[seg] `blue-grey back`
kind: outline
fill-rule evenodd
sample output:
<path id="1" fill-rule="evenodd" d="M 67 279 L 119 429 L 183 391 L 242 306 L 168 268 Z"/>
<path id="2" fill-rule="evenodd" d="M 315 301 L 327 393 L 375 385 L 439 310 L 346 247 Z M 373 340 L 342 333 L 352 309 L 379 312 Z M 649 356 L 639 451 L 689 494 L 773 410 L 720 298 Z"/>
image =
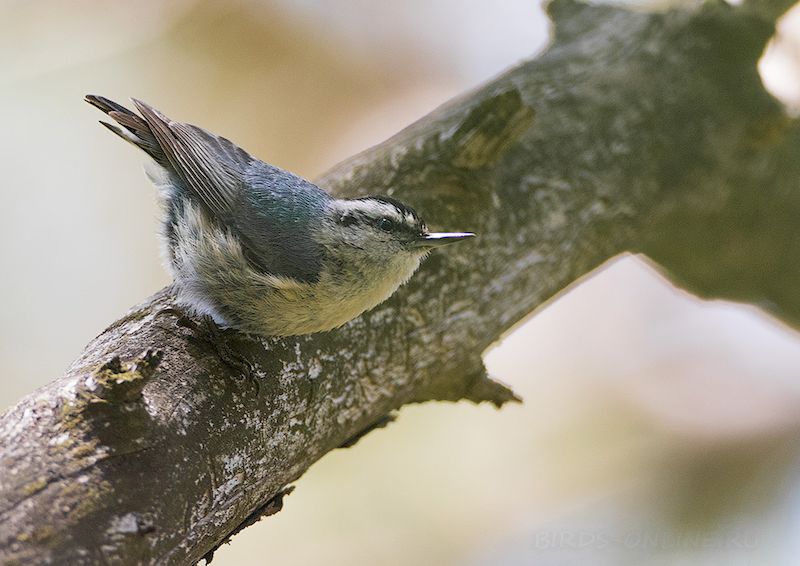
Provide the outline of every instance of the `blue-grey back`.
<path id="1" fill-rule="evenodd" d="M 311 234 L 321 223 L 331 197 L 313 184 L 297 176 L 256 159 L 231 141 L 199 127 L 175 121 L 143 102 L 133 99 L 138 114 L 104 97 L 88 94 L 85 100 L 112 117 L 118 124 L 102 123 L 118 135 L 148 153 L 169 175 L 168 183 L 175 189 L 169 198 L 165 234 L 171 241 L 174 237 L 174 223 L 183 216 L 184 198 L 205 212 L 216 224 L 234 234 L 241 243 L 245 254 L 254 266 L 263 272 L 313 282 L 319 278 L 322 250 Z"/>
<path id="2" fill-rule="evenodd" d="M 323 251 L 313 237 L 313 232 L 320 228 L 332 197 L 311 182 L 259 160 L 253 160 L 244 175 L 242 190 L 232 213 L 232 217 L 238 234 L 242 238 L 248 257 L 263 270 L 272 274 L 292 277 L 307 282 L 316 281 L 319 276 Z"/>

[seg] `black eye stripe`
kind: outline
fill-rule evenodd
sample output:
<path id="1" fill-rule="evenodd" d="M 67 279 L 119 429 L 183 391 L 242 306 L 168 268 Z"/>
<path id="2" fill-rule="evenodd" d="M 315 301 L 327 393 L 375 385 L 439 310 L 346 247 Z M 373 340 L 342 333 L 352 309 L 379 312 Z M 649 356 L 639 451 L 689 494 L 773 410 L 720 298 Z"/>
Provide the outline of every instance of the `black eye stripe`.
<path id="1" fill-rule="evenodd" d="M 354 224 L 357 222 L 357 218 L 355 216 L 351 215 L 345 215 L 341 216 L 339 221 L 341 225 L 346 227 Z"/>
<path id="2" fill-rule="evenodd" d="M 355 200 L 370 201 L 374 201 L 392 206 L 400 215 L 402 217 L 409 215 L 413 218 L 416 223 L 421 221 L 418 215 L 414 209 L 399 201 L 390 197 L 381 195 L 374 195 L 372 196 L 362 197 Z"/>
<path id="3" fill-rule="evenodd" d="M 413 217 L 411 221 L 405 216 L 401 216 L 400 219 L 385 215 L 377 217 L 360 210 L 352 210 L 342 213 L 339 217 L 337 222 L 340 226 L 345 227 L 363 226 L 368 225 L 383 231 L 395 234 L 403 234 L 407 236 L 417 236 L 425 231 L 424 223 L 417 217 Z M 382 221 L 386 221 L 392 225 L 384 223 L 381 227 Z"/>

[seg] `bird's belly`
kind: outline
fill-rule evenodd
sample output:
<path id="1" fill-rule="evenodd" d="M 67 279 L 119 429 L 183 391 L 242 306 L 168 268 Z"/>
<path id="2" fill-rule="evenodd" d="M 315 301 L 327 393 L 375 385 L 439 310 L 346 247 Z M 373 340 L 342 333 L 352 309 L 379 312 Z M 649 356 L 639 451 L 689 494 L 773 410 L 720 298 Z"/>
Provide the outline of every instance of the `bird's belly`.
<path id="1" fill-rule="evenodd" d="M 268 328 L 267 333 L 275 335 L 286 335 L 305 334 L 335 329 L 384 301 L 396 291 L 399 286 L 405 282 L 419 265 L 417 257 L 408 261 L 385 267 L 384 277 L 377 281 L 368 282 L 364 277 L 354 273 L 346 276 L 323 274 L 319 282 L 312 285 L 303 284 L 274 289 L 264 301 L 271 307 L 258 309 L 262 313 L 269 313 L 263 322 Z"/>
<path id="2" fill-rule="evenodd" d="M 362 288 L 356 291 L 351 287 L 345 293 L 340 286 L 328 286 L 320 282 L 313 288 L 289 290 L 275 290 L 264 300 L 270 307 L 259 309 L 265 316 L 261 324 L 265 324 L 267 333 L 274 335 L 292 335 L 305 334 L 330 330 L 338 327 L 353 319 L 388 298 L 400 284 L 399 281 L 393 284 L 376 285 L 371 288 Z"/>

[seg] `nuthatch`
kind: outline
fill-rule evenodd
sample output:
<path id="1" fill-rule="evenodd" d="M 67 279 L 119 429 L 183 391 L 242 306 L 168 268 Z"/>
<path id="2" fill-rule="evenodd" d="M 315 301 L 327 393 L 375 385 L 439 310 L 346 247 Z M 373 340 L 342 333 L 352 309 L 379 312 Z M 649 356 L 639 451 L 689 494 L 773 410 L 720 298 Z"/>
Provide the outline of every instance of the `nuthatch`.
<path id="1" fill-rule="evenodd" d="M 165 211 L 162 236 L 180 302 L 201 314 L 210 315 L 217 323 L 260 335 L 299 335 L 334 329 L 384 301 L 415 272 L 424 256 L 433 248 L 472 237 L 471 233 L 430 233 L 415 210 L 390 197 L 378 196 L 339 200 L 310 182 L 253 157 L 232 142 L 193 125 L 173 121 L 140 100 L 133 101 L 140 115 L 102 96 L 88 95 L 86 101 L 103 111 L 118 124 L 100 122 L 116 134 L 145 151 L 156 162 L 147 173 L 162 193 Z"/>

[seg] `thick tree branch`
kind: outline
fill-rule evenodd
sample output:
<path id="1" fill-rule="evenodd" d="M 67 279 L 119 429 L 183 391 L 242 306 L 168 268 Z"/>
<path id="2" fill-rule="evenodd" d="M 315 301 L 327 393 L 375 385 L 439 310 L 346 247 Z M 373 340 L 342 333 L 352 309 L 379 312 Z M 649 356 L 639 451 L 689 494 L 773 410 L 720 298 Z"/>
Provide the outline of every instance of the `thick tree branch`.
<path id="1" fill-rule="evenodd" d="M 74 563 L 190 563 L 201 558 L 241 526 L 278 509 L 282 490 L 325 453 L 350 441 L 406 403 L 434 400 L 510 401 L 514 394 L 486 376 L 480 353 L 521 318 L 609 258 L 625 250 L 648 253 L 695 293 L 761 303 L 782 319 L 800 325 L 800 240 L 795 234 L 800 205 L 798 150 L 800 131 L 762 87 L 755 66 L 784 5 L 770 0 L 764 10 L 709 3 L 693 10 L 647 14 L 559 0 L 549 8 L 556 24 L 555 42 L 541 57 L 516 67 L 489 84 L 446 105 L 380 145 L 331 170 L 320 182 L 340 195 L 387 192 L 414 204 L 433 224 L 479 231 L 480 240 L 432 256 L 410 283 L 385 304 L 335 332 L 298 338 L 262 340 L 220 329 L 181 310 L 167 288 L 127 314 L 96 338 L 63 377 L 25 398 L 0 419 L 0 563 L 25 563 L 47 560 Z"/>

